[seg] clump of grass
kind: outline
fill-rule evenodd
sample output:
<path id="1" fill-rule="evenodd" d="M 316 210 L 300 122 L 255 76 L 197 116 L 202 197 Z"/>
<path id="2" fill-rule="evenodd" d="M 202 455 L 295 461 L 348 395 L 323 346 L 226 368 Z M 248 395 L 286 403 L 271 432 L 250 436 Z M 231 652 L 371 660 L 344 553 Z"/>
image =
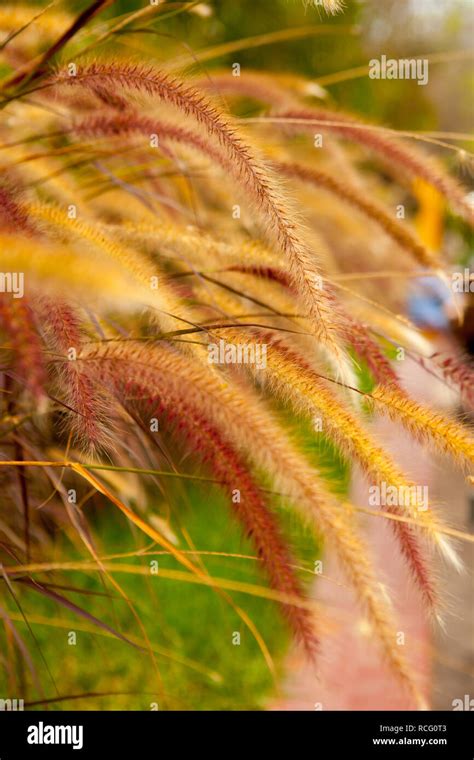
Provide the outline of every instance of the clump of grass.
<path id="1" fill-rule="evenodd" d="M 269 90 L 255 74 L 238 82 L 220 74 L 233 94 L 273 100 L 278 116 L 264 123 L 265 142 L 193 82 L 173 77 L 153 62 L 98 53 L 92 61 L 78 53 L 72 69 L 57 55 L 107 3 L 94 3 L 55 37 L 46 51 L 19 47 L 22 63 L 3 80 L 4 110 L 15 122 L 14 141 L 7 126 L 0 128 L 0 160 L 6 179 L 0 187 L 0 233 L 9 269 L 25 273 L 28 295 L 21 301 L 8 292 L 0 295 L 1 373 L 3 378 L 0 476 L 7 495 L 0 516 L 5 569 L 14 583 L 34 581 L 48 555 L 54 530 L 62 530 L 72 545 L 87 549 L 95 568 L 129 606 L 136 624 L 141 619 L 100 552 L 100 530 L 93 531 L 96 513 L 115 506 L 129 519 L 131 528 L 170 554 L 168 577 L 206 586 L 233 610 L 272 670 L 272 655 L 251 618 L 229 593 L 240 589 L 227 578 L 214 578 L 183 527 L 180 545 L 163 514 L 179 515 L 182 490 L 169 488 L 170 479 L 200 478 L 216 484 L 251 544 L 269 587 L 253 591 L 277 602 L 306 656 L 317 664 L 319 628 L 276 504 L 279 498 L 307 525 L 314 543 L 322 535 L 336 553 L 370 623 L 374 640 L 415 704 L 423 706 L 418 683 L 396 642 L 392 607 L 374 569 L 362 528 L 303 448 L 300 436 L 287 433 L 287 409 L 307 424 L 320 417 L 327 439 L 345 461 L 361 465 L 368 483 L 410 489 L 413 484 L 371 432 L 365 405 L 402 422 L 415 438 L 454 458 L 464 468 L 473 464 L 474 440 L 469 426 L 418 403 L 408 395 L 385 349 L 391 334 L 378 336 L 378 305 L 368 298 L 363 276 L 356 291 L 337 284 L 345 273 L 340 251 L 363 217 L 367 230 L 361 244 L 361 262 L 374 234 L 382 239 L 377 267 L 389 266 L 394 249 L 401 258 L 408 278 L 419 264 L 444 278 L 447 268 L 443 253 L 429 250 L 413 229 L 392 219 L 374 178 L 367 192 L 362 171 L 346 157 L 355 184 L 342 181 L 331 150 L 321 167 L 293 132 L 306 133 L 318 123 L 333 140 L 353 141 L 408 176 L 419 176 L 438 190 L 455 211 L 470 219 L 464 190 L 443 167 L 388 133 L 351 115 L 306 107 L 297 94 L 290 97 L 276 75 Z M 423 597 L 427 614 L 438 614 L 444 603 L 425 544 L 430 544 L 456 567 L 460 566 L 438 509 L 419 514 L 415 504 L 384 508 L 410 572 Z M 447 358 L 441 365 L 447 379 L 468 398 L 472 370 L 459 359 Z M 245 358 L 212 362 L 210 348 L 243 350 Z M 322 233 L 317 220 L 337 221 L 334 246 Z M 89 613 L 57 593 L 54 601 L 91 621 Z M 0 24 L 12 29 L 20 18 L 9 9 L 0 12 Z M 156 666 L 152 642 L 141 624 L 141 645 Z M 361 362 L 369 368 L 372 390 L 367 392 L 359 380 Z M 264 367 L 251 359 L 253 351 L 265 347 Z M 328 14 L 342 10 L 341 2 L 322 2 Z M 48 35 L 55 30 L 40 15 L 35 22 Z M 123 642 L 124 635 L 102 622 L 102 629 Z M 353 307 L 369 303 L 362 322 Z M 50 571 L 65 572 L 67 563 L 59 561 Z M 4 48 L 9 62 L 16 37 Z M 321 202 L 320 189 L 337 201 Z"/>

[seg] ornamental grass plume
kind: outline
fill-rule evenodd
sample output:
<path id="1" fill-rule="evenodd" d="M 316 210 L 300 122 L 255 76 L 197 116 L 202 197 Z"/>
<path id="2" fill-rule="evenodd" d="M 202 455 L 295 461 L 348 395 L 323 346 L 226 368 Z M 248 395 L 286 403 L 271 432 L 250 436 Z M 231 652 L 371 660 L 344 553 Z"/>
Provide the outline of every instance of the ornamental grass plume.
<path id="1" fill-rule="evenodd" d="M 100 539 L 94 532 L 95 511 L 118 508 L 131 524 L 220 595 L 201 558 L 194 563 L 167 535 L 173 532 L 157 512 L 168 495 L 167 478 L 209 480 L 221 490 L 244 535 L 250 539 L 273 597 L 305 655 L 316 664 L 324 628 L 298 569 L 301 561 L 280 516 L 281 504 L 335 553 L 391 671 L 419 707 L 424 705 L 418 678 L 396 641 L 397 623 L 388 588 L 377 575 L 356 506 L 336 493 L 324 470 L 307 451 L 301 430 L 288 430 L 295 418 L 302 429 L 320 418 L 324 437 L 348 466 L 360 465 L 368 485 L 411 491 L 418 486 L 371 431 L 371 418 L 381 413 L 402 424 L 413 438 L 455 461 L 472 478 L 474 435 L 466 415 L 449 415 L 414 399 L 405 388 L 392 353 L 403 334 L 413 344 L 400 346 L 457 392 L 460 406 L 473 409 L 473 369 L 461 354 L 416 353 L 425 340 L 407 318 L 406 283 L 423 273 L 448 281 L 451 261 L 444 249 L 430 250 L 410 221 L 397 219 L 391 211 L 407 178 L 420 177 L 442 194 L 453 225 L 473 222 L 466 190 L 428 151 L 413 149 L 407 137 L 337 110 L 307 106 L 310 83 L 298 76 L 253 72 L 238 78 L 220 68 L 214 78 L 171 75 L 152 55 L 117 56 L 114 18 L 99 24 L 99 5 L 79 16 L 6 5 L 0 9 L 0 28 L 9 36 L 0 53 L 8 71 L 0 85 L 3 113 L 0 135 L 0 241 L 3 262 L 0 274 L 0 479 L 7 495 L 0 507 L 0 561 L 16 586 L 21 579 L 14 567 L 44 560 L 56 529 L 98 560 Z M 380 506 L 380 516 L 389 523 L 427 613 L 437 619 L 446 606 L 439 578 L 439 555 L 460 569 L 448 516 L 432 499 L 422 512 L 417 502 Z M 321 159 L 306 138 L 318 125 L 331 147 Z M 392 282 L 390 292 L 375 300 L 368 282 L 380 276 Z M 261 110 L 255 119 L 242 119 L 239 98 L 250 98 Z M 79 482 L 90 489 L 74 509 L 64 506 Z M 169 520 L 186 521 L 180 500 L 169 497 Z M 368 180 L 360 155 L 366 150 L 378 158 Z M 343 2 L 329 0 L 314 4 L 332 15 L 344 9 Z M 269 661 L 263 642 L 240 604 L 238 611 Z M 348 263 L 344 253 L 349 242 L 360 247 L 360 259 Z M 14 292 L 14 274 L 24 274 L 25 293 Z M 90 36 L 100 42 L 92 60 L 84 23 Z M 350 168 L 347 179 L 340 174 L 340 155 Z M 395 259 L 401 286 L 392 280 Z M 35 569 L 24 572 L 35 583 Z"/>
<path id="2" fill-rule="evenodd" d="M 323 9 L 329 14 L 334 15 L 338 13 L 344 9 L 345 4 L 343 0 L 304 0 L 306 5 L 322 6 Z"/>
<path id="3" fill-rule="evenodd" d="M 224 152 L 226 159 L 225 164 L 261 218 L 264 231 L 288 259 L 290 273 L 311 317 L 315 333 L 339 358 L 342 350 L 338 335 L 338 317 L 337 306 L 327 289 L 318 288 L 321 275 L 314 252 L 309 250 L 289 198 L 282 194 L 270 170 L 251 147 L 238 134 L 235 126 L 202 95 L 186 85 L 151 67 L 118 61 L 113 64 L 94 62 L 82 67 L 78 75 L 71 77 L 60 74 L 52 79 L 51 86 L 69 85 L 83 87 L 87 92 L 99 81 L 102 90 L 114 90 L 118 85 L 131 92 L 141 93 L 173 107 L 184 116 L 191 117 Z"/>
<path id="4" fill-rule="evenodd" d="M 376 583 L 367 550 L 348 521 L 344 512 L 319 480 L 318 474 L 310 469 L 307 463 L 286 438 L 284 430 L 278 427 L 264 407 L 249 391 L 242 393 L 238 387 L 233 387 L 210 375 L 205 365 L 196 364 L 186 357 L 170 352 L 124 346 L 91 352 L 84 357 L 87 363 L 96 362 L 100 365 L 105 383 L 114 382 L 117 373 L 116 359 L 125 361 L 130 382 L 134 383 L 134 372 L 143 384 L 158 391 L 158 397 L 178 409 L 185 398 L 193 406 L 199 407 L 217 429 L 228 431 L 237 447 L 251 454 L 258 466 L 270 472 L 276 484 L 287 494 L 308 524 L 324 531 L 336 551 L 349 580 L 362 603 L 385 656 L 396 674 L 420 702 L 416 684 L 411 678 L 404 659 L 394 644 L 390 629 L 391 612 Z"/>

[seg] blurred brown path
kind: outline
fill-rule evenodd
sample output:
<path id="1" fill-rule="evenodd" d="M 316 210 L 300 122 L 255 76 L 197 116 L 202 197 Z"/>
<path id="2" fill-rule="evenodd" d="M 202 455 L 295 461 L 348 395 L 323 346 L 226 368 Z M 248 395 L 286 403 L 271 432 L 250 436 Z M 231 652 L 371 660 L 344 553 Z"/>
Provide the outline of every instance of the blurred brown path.
<path id="1" fill-rule="evenodd" d="M 426 697 L 428 708 L 452 710 L 452 701 L 467 694 L 474 696 L 473 672 L 474 658 L 474 628 L 472 576 L 473 545 L 462 542 L 457 547 L 468 570 L 461 576 L 453 570 L 442 567 L 440 573 L 448 609 L 444 615 L 446 631 L 426 620 L 420 595 L 414 587 L 386 519 L 361 515 L 380 579 L 388 586 L 393 600 L 398 639 Z M 287 665 L 287 678 L 283 686 L 283 697 L 271 708 L 287 710 L 393 710 L 416 709 L 416 706 L 387 669 L 371 636 L 369 628 L 350 590 L 333 581 L 346 582 L 330 553 L 323 561 L 323 576 L 314 583 L 314 598 L 322 604 L 325 618 L 329 614 L 332 631 L 323 633 L 317 675 L 294 653 L 290 654 Z M 418 445 L 397 425 L 379 417 L 373 424 L 374 431 L 415 483 L 428 485 L 430 499 L 443 504 L 450 525 L 471 531 L 468 489 L 461 474 L 453 469 L 447 459 L 432 455 Z M 406 359 L 402 373 L 407 389 L 419 399 L 449 408 L 453 402 L 452 394 L 435 379 L 429 380 L 416 364 Z M 368 487 L 360 472 L 354 471 L 351 498 L 354 504 L 368 508 Z"/>

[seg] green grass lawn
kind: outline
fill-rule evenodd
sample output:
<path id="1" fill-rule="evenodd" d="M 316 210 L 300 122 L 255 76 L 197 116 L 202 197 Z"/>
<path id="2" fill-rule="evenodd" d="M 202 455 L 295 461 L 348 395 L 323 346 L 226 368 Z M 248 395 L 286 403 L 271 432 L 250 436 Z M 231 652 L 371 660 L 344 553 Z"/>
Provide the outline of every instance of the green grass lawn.
<path id="1" fill-rule="evenodd" d="M 229 590 L 234 607 L 211 588 L 165 577 L 167 569 L 185 571 L 172 556 L 155 554 L 117 559 L 113 562 L 144 569 L 144 575 L 114 571 L 113 576 L 132 603 L 152 646 L 156 649 L 156 669 L 148 652 L 136 648 L 105 631 L 93 621 L 17 582 L 13 588 L 32 630 L 22 620 L 12 597 L 7 600 L 8 609 L 28 648 L 46 698 L 83 694 L 82 698 L 51 703 L 52 709 L 119 709 L 136 710 L 163 709 L 262 709 L 276 692 L 275 681 L 253 633 L 234 609 L 239 606 L 257 629 L 273 659 L 277 676 L 281 676 L 284 658 L 291 641 L 283 615 L 275 602 L 255 595 Z M 192 484 L 179 482 L 174 491 L 173 504 L 181 504 L 171 517 L 170 526 L 182 551 L 191 548 L 205 552 L 254 556 L 254 552 L 218 488 L 210 484 Z M 38 580 L 82 590 L 52 589 L 124 636 L 143 642 L 144 634 L 126 602 L 105 576 L 92 572 L 60 572 L 37 575 Z M 146 548 L 154 552 L 160 550 L 109 504 L 100 509 L 85 511 L 101 556 L 125 554 Z M 256 559 L 202 554 L 192 558 L 213 577 L 267 588 L 267 583 Z M 284 504 L 274 505 L 293 546 L 306 584 L 314 582 L 312 570 L 320 552 L 316 541 Z M 0 674 L 0 693 L 32 702 L 41 699 L 27 666 L 16 650 L 9 682 L 4 668 Z M 347 472 L 332 449 L 307 428 L 304 438 L 307 451 L 341 490 L 347 486 Z M 89 559 L 87 551 L 73 547 L 66 536 L 58 533 L 51 561 L 63 556 L 67 561 Z M 152 573 L 151 561 L 159 561 L 157 574 Z M 71 631 L 76 634 L 76 644 L 69 643 Z M 6 646 L 4 631 L 0 632 L 0 641 Z M 236 644 L 236 633 L 240 634 L 240 644 Z"/>

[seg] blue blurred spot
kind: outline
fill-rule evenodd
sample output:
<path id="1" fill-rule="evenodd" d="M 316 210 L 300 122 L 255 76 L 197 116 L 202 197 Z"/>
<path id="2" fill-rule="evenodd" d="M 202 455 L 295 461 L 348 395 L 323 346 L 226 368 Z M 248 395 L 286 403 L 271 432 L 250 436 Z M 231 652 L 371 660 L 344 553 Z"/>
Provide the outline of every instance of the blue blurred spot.
<path id="1" fill-rule="evenodd" d="M 452 298 L 452 294 L 446 284 L 434 277 L 425 277 L 416 281 L 408 297 L 408 305 L 409 317 L 415 324 L 421 328 L 426 329 L 446 330 L 449 326 L 449 318 L 444 307 Z"/>

